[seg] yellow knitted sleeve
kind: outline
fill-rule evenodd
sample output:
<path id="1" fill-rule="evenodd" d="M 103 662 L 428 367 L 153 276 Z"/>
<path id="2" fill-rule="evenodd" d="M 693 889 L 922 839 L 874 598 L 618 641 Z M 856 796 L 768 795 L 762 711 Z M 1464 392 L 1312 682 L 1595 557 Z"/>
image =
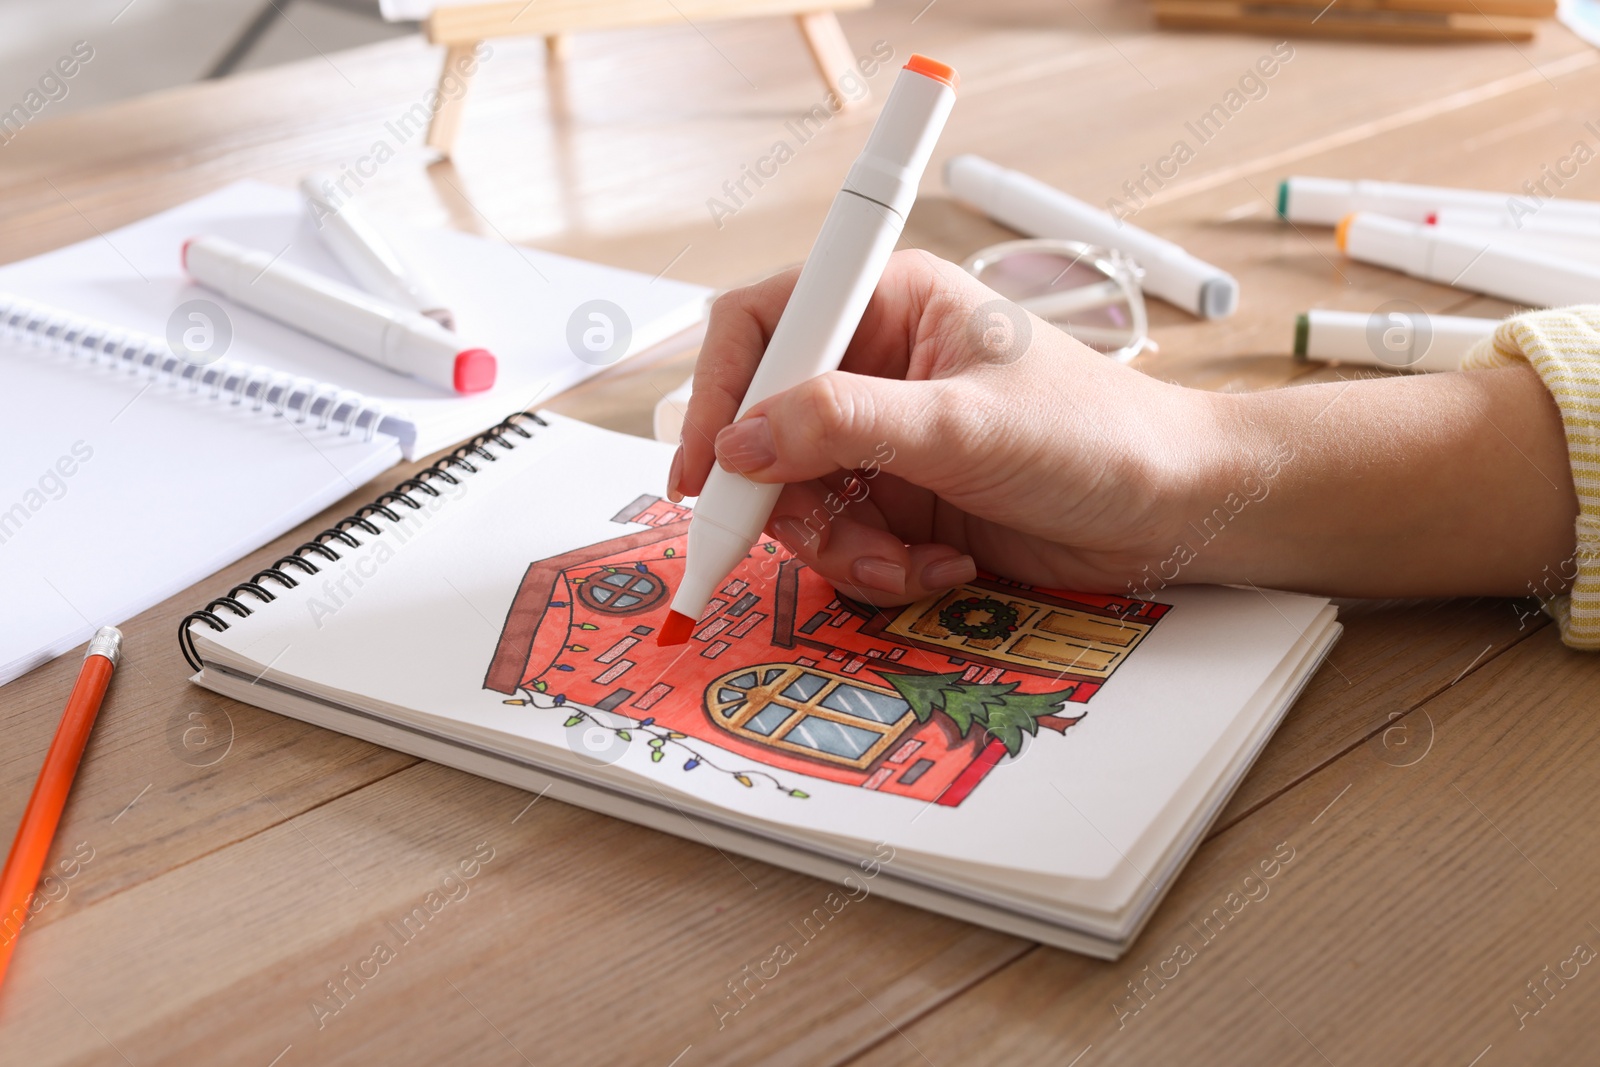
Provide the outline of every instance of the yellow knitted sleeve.
<path id="1" fill-rule="evenodd" d="M 1510 366 L 1522 360 L 1533 367 L 1552 394 L 1560 410 L 1579 506 L 1574 559 L 1562 562 L 1558 572 L 1541 576 L 1528 587 L 1558 624 L 1564 641 L 1570 648 L 1600 650 L 1600 304 L 1526 312 L 1503 321 L 1491 337 L 1477 344 L 1462 358 L 1462 369 Z M 1557 587 L 1571 582 L 1569 593 L 1554 596 Z"/>

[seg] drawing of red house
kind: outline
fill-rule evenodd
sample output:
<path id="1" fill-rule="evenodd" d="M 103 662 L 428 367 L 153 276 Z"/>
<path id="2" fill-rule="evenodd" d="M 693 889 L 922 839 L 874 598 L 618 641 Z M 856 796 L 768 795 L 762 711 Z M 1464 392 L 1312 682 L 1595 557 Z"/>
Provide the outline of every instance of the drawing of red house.
<path id="1" fill-rule="evenodd" d="M 764 538 L 721 587 L 685 646 L 658 648 L 655 638 L 683 572 L 689 510 L 651 496 L 636 498 L 612 519 L 636 531 L 530 564 L 514 598 L 483 686 L 488 690 L 606 711 L 710 744 L 775 772 L 792 772 L 945 805 L 959 805 L 1008 752 L 1001 741 L 980 729 L 964 735 L 945 714 L 919 719 L 890 676 L 955 674 L 976 688 L 1014 684 L 1015 693 L 1058 695 L 1063 709 L 1088 702 L 1170 607 L 1129 597 L 1040 590 L 987 576 L 915 605 L 879 610 L 843 595 L 778 544 Z M 1063 733 L 1081 714 L 1040 717 L 1038 725 Z"/>

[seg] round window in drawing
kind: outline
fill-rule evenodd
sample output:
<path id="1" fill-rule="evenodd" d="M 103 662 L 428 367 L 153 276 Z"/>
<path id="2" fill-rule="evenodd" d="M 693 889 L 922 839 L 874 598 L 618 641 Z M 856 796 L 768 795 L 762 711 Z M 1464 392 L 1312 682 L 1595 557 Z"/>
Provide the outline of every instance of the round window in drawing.
<path id="1" fill-rule="evenodd" d="M 984 597 L 967 597 L 951 602 L 939 612 L 939 622 L 949 633 L 977 640 L 993 640 L 1003 638 L 1016 630 L 1019 616 L 1015 608 L 999 599 Z"/>
<path id="2" fill-rule="evenodd" d="M 601 613 L 620 615 L 630 615 L 650 610 L 666 598 L 668 590 L 665 582 L 641 563 L 605 567 L 591 574 L 577 587 L 579 600 L 586 606 Z"/>

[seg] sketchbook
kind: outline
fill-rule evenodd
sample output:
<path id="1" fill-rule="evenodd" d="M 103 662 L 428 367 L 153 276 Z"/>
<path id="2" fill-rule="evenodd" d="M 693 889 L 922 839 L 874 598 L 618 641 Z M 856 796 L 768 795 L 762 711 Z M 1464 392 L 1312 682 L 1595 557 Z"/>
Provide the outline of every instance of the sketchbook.
<path id="1" fill-rule="evenodd" d="M 602 369 L 575 357 L 566 332 L 573 309 L 592 299 L 609 300 L 629 318 L 632 338 L 625 354 L 693 345 L 708 290 L 449 231 L 414 230 L 391 223 L 390 234 L 438 267 L 466 336 L 479 337 L 500 356 L 500 381 L 492 391 L 461 399 L 398 376 L 190 285 L 182 277 L 179 254 L 184 239 L 205 232 L 221 234 L 335 277 L 342 269 L 325 253 L 296 194 L 255 182 L 241 182 L 164 213 L 0 270 L 0 604 L 0 685 L 84 642 L 100 625 L 121 623 L 297 525 L 394 465 L 457 443 L 538 396 L 551 396 Z M 178 329 L 227 329 L 227 341 L 207 363 L 178 358 L 183 347 L 169 338 L 176 318 Z M 207 323 L 183 317 L 187 303 L 210 301 Z"/>
<path id="2" fill-rule="evenodd" d="M 1135 936 L 1341 630 L 1328 600 L 1252 589 L 1171 587 L 1143 597 L 1038 589 L 988 575 L 906 608 L 875 610 L 825 581 L 770 539 L 758 543 L 708 606 L 687 646 L 659 648 L 655 638 L 682 573 L 690 508 L 659 497 L 673 449 L 544 413 L 511 417 L 261 575 L 191 613 L 180 632 L 197 684 L 258 706 L 649 827 L 835 881 L 1014 934 L 1114 959 Z"/>

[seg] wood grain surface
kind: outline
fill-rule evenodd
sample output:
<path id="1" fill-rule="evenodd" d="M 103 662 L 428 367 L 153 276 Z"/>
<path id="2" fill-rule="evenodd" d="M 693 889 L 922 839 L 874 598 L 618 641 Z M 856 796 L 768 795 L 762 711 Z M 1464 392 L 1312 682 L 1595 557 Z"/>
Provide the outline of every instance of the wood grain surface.
<path id="1" fill-rule="evenodd" d="M 1528 604 L 1495 600 L 1344 604 L 1346 633 L 1133 949 L 1119 963 L 1099 963 L 872 897 L 850 904 L 771 981 L 749 975 L 829 893 L 828 884 L 536 797 L 222 699 L 190 685 L 174 639 L 179 617 L 405 476 L 394 470 L 295 532 L 126 624 L 126 656 L 89 747 L 52 859 L 85 856 L 24 934 L 0 999 L 0 1064 L 638 1063 L 642 1064 L 1287 1063 L 1577 1063 L 1591 1056 L 1600 970 L 1574 961 L 1600 940 L 1592 798 L 1600 788 L 1600 659 L 1569 652 Z M 1271 38 L 1155 32 L 1145 7 L 1108 0 L 883 0 L 842 20 L 859 55 L 882 41 L 898 61 L 872 79 L 873 104 L 830 117 L 801 145 L 786 125 L 822 99 L 792 21 L 756 19 L 573 36 L 565 62 L 548 68 L 540 39 L 495 41 L 475 80 L 452 162 L 434 162 L 386 126 L 432 87 L 442 52 L 411 38 L 35 123 L 0 151 L 0 259 L 12 260 L 95 235 L 245 176 L 289 184 L 308 168 L 359 169 L 370 202 L 409 218 L 714 286 L 734 286 L 801 260 L 900 60 L 924 51 L 959 68 L 963 91 L 936 159 L 976 151 L 1103 204 L 1187 138 L 1194 157 L 1145 195 L 1133 219 L 1231 270 L 1243 285 L 1238 315 L 1204 323 L 1157 304 L 1147 372 L 1206 389 L 1251 390 L 1368 373 L 1289 359 L 1293 314 L 1313 305 L 1367 311 L 1401 298 L 1432 312 L 1502 315 L 1506 305 L 1342 260 L 1328 231 L 1275 220 L 1276 181 L 1293 172 L 1518 189 L 1583 142 L 1599 149 L 1600 56 L 1552 23 L 1532 43 L 1435 46 L 1292 41 L 1292 56 L 1205 145 L 1186 129 L 1280 42 Z M 0 833 L 14 829 L 77 668 L 72 653 L 0 689 Z M 556 411 L 646 434 L 654 401 L 688 374 L 688 356 L 607 373 L 551 403 Z M 1008 233 L 950 200 L 930 175 L 905 240 L 955 260 Z M 724 188 L 786 138 L 794 157 L 735 205 Z M 1286 854 L 1265 893 L 1230 913 L 1246 874 Z M 1561 195 L 1600 197 L 1600 164 L 1581 168 Z M 373 979 L 350 977 L 382 941 L 391 951 Z M 395 933 L 431 893 L 442 906 Z M 385 138 L 396 158 L 363 164 Z"/>

